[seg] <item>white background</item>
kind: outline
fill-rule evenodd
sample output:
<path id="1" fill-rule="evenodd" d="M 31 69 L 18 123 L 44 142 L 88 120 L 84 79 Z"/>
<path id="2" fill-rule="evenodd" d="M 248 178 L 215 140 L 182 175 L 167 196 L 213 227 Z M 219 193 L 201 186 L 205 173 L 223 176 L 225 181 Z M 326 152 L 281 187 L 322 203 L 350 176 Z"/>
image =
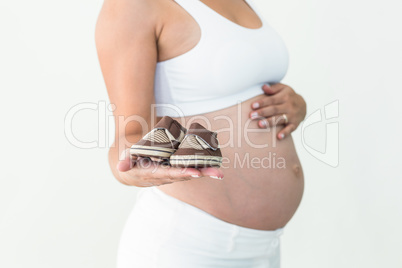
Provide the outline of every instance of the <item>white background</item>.
<path id="1" fill-rule="evenodd" d="M 105 87 L 98 63 L 94 42 L 94 27 L 102 2 L 97 0 L 45 1 L 0 1 L 0 96 L 1 132 L 0 207 L 0 267 L 14 268 L 115 267 L 117 245 L 122 228 L 135 200 L 138 188 L 121 185 L 112 176 L 107 163 L 107 142 L 113 138 L 108 132 L 114 124 L 103 119 L 98 131 L 98 112 L 105 117 L 103 109 L 82 111 L 74 117 L 72 128 L 76 137 L 84 141 L 100 141 L 94 149 L 82 149 L 70 144 L 65 135 L 64 118 L 71 108 L 80 103 L 104 104 L 108 101 Z M 339 166 L 332 167 L 313 157 L 302 143 L 301 126 L 293 135 L 304 170 L 306 182 L 303 200 L 295 216 L 288 224 L 282 237 L 282 263 L 284 268 L 298 267 L 363 267 L 368 268 L 389 267 L 402 267 L 402 203 L 400 110 L 402 61 L 401 6 L 399 1 L 358 1 L 342 0 L 272 1 L 254 0 L 269 23 L 283 36 L 289 50 L 290 62 L 288 73 L 282 82 L 291 86 L 307 100 L 309 116 L 333 101 L 339 101 L 339 117 L 306 127 L 304 139 L 310 147 L 324 152 L 327 122 L 339 123 Z"/>

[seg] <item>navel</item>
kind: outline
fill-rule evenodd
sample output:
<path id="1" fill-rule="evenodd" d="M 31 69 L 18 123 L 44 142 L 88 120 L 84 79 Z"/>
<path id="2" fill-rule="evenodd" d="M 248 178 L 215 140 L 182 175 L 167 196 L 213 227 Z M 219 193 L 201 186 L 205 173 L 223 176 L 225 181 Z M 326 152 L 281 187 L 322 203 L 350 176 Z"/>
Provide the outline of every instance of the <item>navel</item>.
<path id="1" fill-rule="evenodd" d="M 295 164 L 292 169 L 294 173 L 296 176 L 296 177 L 300 177 L 302 172 L 301 166 L 297 164 Z"/>

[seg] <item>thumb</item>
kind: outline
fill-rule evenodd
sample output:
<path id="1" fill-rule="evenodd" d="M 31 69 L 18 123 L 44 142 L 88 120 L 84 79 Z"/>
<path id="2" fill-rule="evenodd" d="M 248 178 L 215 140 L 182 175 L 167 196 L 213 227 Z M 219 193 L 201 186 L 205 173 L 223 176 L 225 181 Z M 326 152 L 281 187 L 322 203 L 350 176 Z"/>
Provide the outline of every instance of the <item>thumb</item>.
<path id="1" fill-rule="evenodd" d="M 119 161 L 117 164 L 117 170 L 121 172 L 125 172 L 131 169 L 132 167 L 132 162 L 130 154 L 130 148 L 128 148 L 123 151 L 122 152 L 120 156 Z"/>

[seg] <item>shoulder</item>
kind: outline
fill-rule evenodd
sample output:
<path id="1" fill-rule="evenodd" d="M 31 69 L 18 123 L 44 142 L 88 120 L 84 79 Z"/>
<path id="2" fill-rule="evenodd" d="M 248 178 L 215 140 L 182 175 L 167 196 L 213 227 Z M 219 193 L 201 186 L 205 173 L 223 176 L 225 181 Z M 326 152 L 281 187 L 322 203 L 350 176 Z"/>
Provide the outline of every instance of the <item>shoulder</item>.
<path id="1" fill-rule="evenodd" d="M 98 41 L 103 39 L 102 37 L 125 39 L 129 40 L 133 36 L 156 34 L 160 26 L 164 0 L 105 0 L 100 11 L 96 25 L 95 38 Z"/>
<path id="2" fill-rule="evenodd" d="M 147 17 L 147 18 L 151 19 L 160 12 L 161 5 L 166 1 L 164 0 L 104 0 L 102 7 L 102 12 L 112 17 L 125 17 L 133 15 L 137 18 L 143 18 Z"/>

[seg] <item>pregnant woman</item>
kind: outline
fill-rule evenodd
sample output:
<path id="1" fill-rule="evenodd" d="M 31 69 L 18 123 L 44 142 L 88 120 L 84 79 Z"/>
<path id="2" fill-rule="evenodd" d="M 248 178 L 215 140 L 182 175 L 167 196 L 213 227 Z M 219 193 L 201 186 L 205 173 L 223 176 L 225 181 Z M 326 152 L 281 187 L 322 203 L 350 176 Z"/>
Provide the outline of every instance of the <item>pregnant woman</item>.
<path id="1" fill-rule="evenodd" d="M 105 0 L 96 26 L 96 44 L 101 67 L 111 103 L 113 104 L 116 127 L 115 142 L 109 152 L 109 162 L 114 175 L 118 181 L 126 185 L 142 187 L 121 235 L 117 257 L 117 268 L 172 267 L 176 268 L 221 267 L 280 267 L 280 237 L 284 227 L 293 216 L 302 199 L 304 184 L 303 172 L 290 134 L 304 118 L 306 111 L 305 101 L 292 88 L 279 82 L 285 76 L 288 66 L 288 52 L 282 39 L 263 17 L 252 0 Z M 169 116 L 188 128 L 194 121 L 217 133 L 223 158 L 221 168 L 178 168 L 145 159 L 131 159 L 128 149 L 150 131 L 163 116 Z"/>

